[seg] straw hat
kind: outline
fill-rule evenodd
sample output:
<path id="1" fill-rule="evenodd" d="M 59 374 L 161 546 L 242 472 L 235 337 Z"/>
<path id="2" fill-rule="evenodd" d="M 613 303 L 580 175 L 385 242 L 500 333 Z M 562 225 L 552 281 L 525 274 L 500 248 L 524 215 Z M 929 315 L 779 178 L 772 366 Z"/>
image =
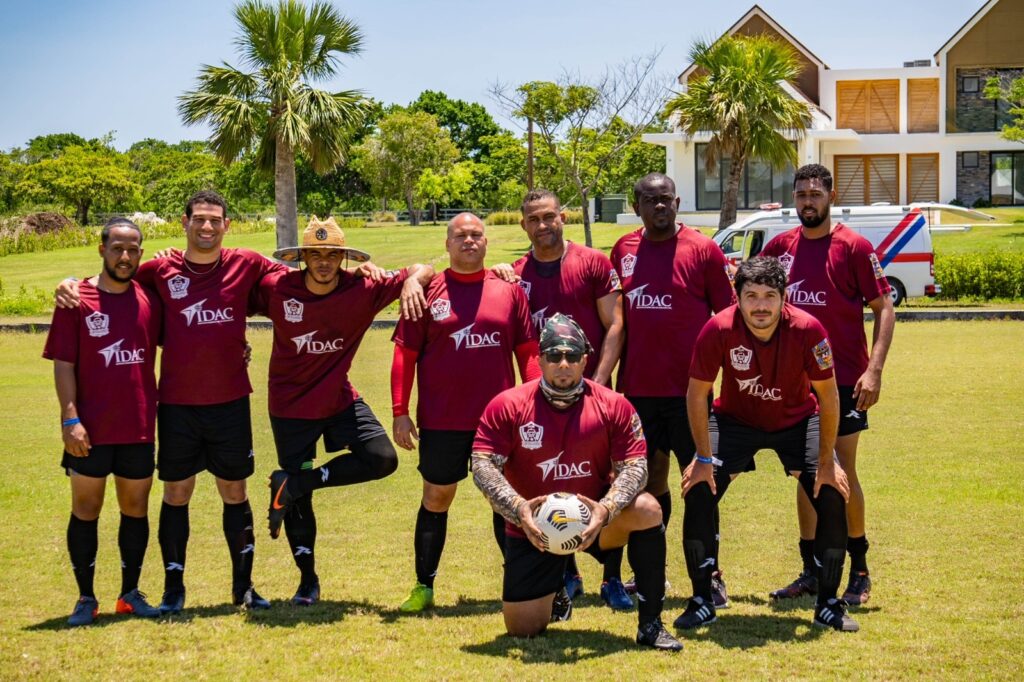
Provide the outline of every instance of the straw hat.
<path id="1" fill-rule="evenodd" d="M 338 225 L 332 216 L 321 222 L 315 215 L 310 218 L 309 223 L 303 233 L 301 246 L 278 249 L 273 253 L 274 258 L 286 261 L 295 261 L 299 259 L 302 251 L 312 249 L 335 249 L 344 251 L 347 258 L 357 262 L 364 262 L 370 260 L 370 255 L 363 251 L 347 247 L 344 233 Z"/>

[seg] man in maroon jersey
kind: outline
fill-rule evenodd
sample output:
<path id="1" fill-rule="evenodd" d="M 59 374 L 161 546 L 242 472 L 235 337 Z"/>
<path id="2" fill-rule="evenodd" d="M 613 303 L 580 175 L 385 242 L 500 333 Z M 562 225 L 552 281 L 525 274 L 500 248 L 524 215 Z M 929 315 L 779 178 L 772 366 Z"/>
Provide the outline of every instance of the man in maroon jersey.
<path id="1" fill-rule="evenodd" d="M 269 368 L 268 403 L 280 468 L 270 475 L 269 531 L 272 538 L 277 538 L 283 522 L 301 581 L 292 601 L 297 605 L 311 605 L 320 599 L 320 584 L 315 568 L 316 519 L 313 507 L 313 490 L 355 484 L 387 477 L 397 469 L 397 455 L 383 427 L 349 381 L 348 374 L 363 337 L 377 313 L 401 297 L 404 310 L 416 320 L 424 310 L 423 288 L 433 276 L 432 267 L 416 264 L 378 279 L 362 277 L 342 269 L 345 259 L 368 260 L 369 255 L 346 246 L 345 236 L 332 217 L 322 222 L 313 218 L 303 233 L 301 246 L 277 250 L 275 257 L 284 260 L 302 259 L 306 268 L 271 274 L 260 282 L 250 302 L 250 309 L 267 316 L 274 322 L 274 339 Z M 327 453 L 349 449 L 314 469 L 317 444 L 322 437 Z"/>
<path id="2" fill-rule="evenodd" d="M 640 598 L 637 643 L 657 649 L 677 651 L 683 647 L 663 626 L 660 618 L 664 596 L 665 541 L 660 509 L 653 497 L 643 492 L 647 471 L 646 447 L 639 417 L 624 397 L 583 377 L 590 345 L 580 327 L 569 318 L 557 313 L 546 322 L 540 341 L 542 378 L 499 393 L 486 407 L 473 445 L 472 462 L 475 483 L 506 520 L 503 614 L 508 634 L 524 638 L 540 634 L 551 621 L 569 619 L 573 607 L 564 587 L 565 557 L 547 552 L 545 538 L 534 522 L 534 513 L 551 492 L 575 492 L 591 508 L 592 520 L 584 532 L 581 548 L 600 559 L 604 552 L 627 544 Z"/>
<path id="3" fill-rule="evenodd" d="M 686 415 L 686 397 L 693 343 L 708 317 L 735 302 L 724 253 L 713 241 L 698 231 L 675 221 L 679 202 L 672 179 L 660 173 L 651 173 L 635 183 L 633 208 L 643 221 L 643 227 L 620 238 L 612 249 L 611 260 L 621 278 L 628 337 L 619 367 L 616 389 L 628 398 L 640 416 L 647 439 L 650 475 L 646 490 L 660 501 L 666 526 L 671 515 L 671 493 L 668 488 L 669 453 L 673 451 L 682 468 L 689 462 L 695 450 Z M 722 606 L 726 603 L 724 582 L 716 575 L 716 593 Z M 606 561 L 606 580 L 611 580 L 610 570 L 618 568 Z"/>
<path id="4" fill-rule="evenodd" d="M 810 315 L 785 303 L 786 271 L 776 258 L 760 257 L 742 263 L 734 276 L 739 303 L 720 312 L 706 323 L 695 343 L 687 397 L 688 416 L 697 454 L 682 476 L 685 507 L 683 535 L 685 559 L 694 594 L 684 612 L 674 623 L 677 628 L 693 629 L 716 621 L 711 582 L 716 560 L 707 550 L 715 543 L 715 510 L 733 479 L 746 470 L 759 449 L 774 449 L 787 473 L 797 478 L 818 511 L 814 553 L 820 590 L 812 624 L 842 631 L 856 631 L 859 625 L 846 615 L 846 603 L 836 597 L 843 570 L 846 540 L 845 500 L 849 497 L 848 482 L 833 453 L 839 417 L 831 347 L 823 326 Z M 721 391 L 709 420 L 708 399 L 719 371 L 723 372 Z"/>
<path id="5" fill-rule="evenodd" d="M 80 283 L 81 306 L 55 309 L 43 356 L 54 361 L 54 378 L 60 407 L 64 452 L 61 464 L 71 483 L 72 508 L 67 530 L 67 545 L 80 596 L 68 623 L 74 626 L 91 624 L 99 611 L 93 581 L 98 542 L 98 518 L 103 504 L 107 476 L 113 473 L 121 515 L 118 537 L 122 568 L 122 585 L 115 611 L 151 618 L 160 615 L 137 588 L 149 536 L 148 501 L 154 467 L 154 438 L 157 398 L 154 370 L 156 347 L 160 339 L 161 307 L 158 299 L 133 280 L 142 254 L 140 229 L 126 218 L 113 218 L 102 229 L 99 252 L 103 260 L 102 272 Z"/>
<path id="6" fill-rule="evenodd" d="M 460 213 L 448 225 L 446 244 L 451 266 L 433 278 L 425 294 L 429 315 L 400 321 L 392 339 L 396 343 L 392 368 L 393 426 L 394 441 L 400 446 L 411 451 L 419 439 L 419 470 L 423 479 L 423 492 L 415 526 L 414 544 L 416 583 L 399 611 L 413 614 L 434 606 L 434 581 L 446 540 L 448 512 L 460 482 L 467 477 L 473 440 L 483 409 L 496 394 L 515 385 L 513 358 L 517 360 L 523 382 L 537 377 L 537 341 L 524 291 L 484 269 L 487 241 L 483 222 L 472 213 Z M 417 369 L 419 394 L 416 425 L 409 415 L 409 401 Z M 504 520 L 495 513 L 499 544 L 503 546 Z"/>
<path id="7" fill-rule="evenodd" d="M 894 331 L 895 316 L 887 282 L 877 255 L 867 238 L 830 219 L 830 206 L 836 197 L 830 171 L 817 163 L 798 168 L 794 177 L 794 205 L 802 225 L 774 238 L 761 253 L 778 257 L 788 272 L 787 301 L 816 317 L 825 327 L 833 347 L 840 403 L 840 419 L 836 451 L 850 483 L 850 501 L 846 508 L 849 534 L 847 547 L 851 562 L 850 580 L 842 598 L 852 605 L 868 603 L 871 585 L 866 558 L 869 543 L 866 538 L 864 496 L 855 465 L 860 432 L 868 428 L 867 412 L 879 399 L 882 372 Z M 770 593 L 773 599 L 790 598 L 817 591 L 813 564 L 814 509 L 801 486 L 797 487 L 800 525 L 800 549 L 804 571 L 790 585 Z M 874 314 L 873 341 L 869 358 L 863 319 L 865 302 Z"/>

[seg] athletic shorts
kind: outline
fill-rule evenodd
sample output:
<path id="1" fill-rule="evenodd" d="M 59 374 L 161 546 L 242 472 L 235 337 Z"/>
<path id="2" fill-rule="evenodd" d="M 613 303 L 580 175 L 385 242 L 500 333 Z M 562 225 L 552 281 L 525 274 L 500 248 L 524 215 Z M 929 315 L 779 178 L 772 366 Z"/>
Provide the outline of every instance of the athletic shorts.
<path id="1" fill-rule="evenodd" d="M 473 442 L 476 435 L 475 431 L 419 429 L 419 461 L 418 470 L 426 482 L 436 485 L 451 485 L 464 480 L 468 474 Z"/>
<path id="2" fill-rule="evenodd" d="M 759 450 L 766 449 L 775 451 L 786 473 L 793 471 L 816 473 L 818 463 L 819 435 L 819 419 L 817 415 L 812 415 L 790 428 L 774 432 L 766 432 L 746 425 L 726 415 L 712 413 L 709 423 L 712 451 L 723 463 L 719 469 L 733 475 L 750 470 L 750 464 Z"/>
<path id="3" fill-rule="evenodd" d="M 173 482 L 184 480 L 205 470 L 222 480 L 233 481 L 243 480 L 254 474 L 254 458 L 249 396 L 234 401 L 211 405 L 179 405 L 159 403 L 157 423 L 159 446 L 157 460 L 160 480 Z"/>
<path id="4" fill-rule="evenodd" d="M 323 436 L 326 452 L 338 452 L 356 442 L 366 442 L 380 436 L 388 437 L 386 432 L 369 407 L 361 398 L 356 398 L 350 406 L 333 416 L 321 419 L 304 419 L 269 416 L 274 437 L 280 468 L 291 474 L 310 468 L 316 457 L 317 442 Z"/>
<path id="5" fill-rule="evenodd" d="M 673 451 L 679 462 L 684 465 L 689 463 L 696 451 L 695 445 L 689 427 L 685 397 L 627 397 L 640 418 L 647 445 L 647 455 L 649 460 L 659 450 L 667 454 Z"/>
<path id="6" fill-rule="evenodd" d="M 864 410 L 856 410 L 857 399 L 853 397 L 853 386 L 839 386 L 838 390 L 840 406 L 840 418 L 838 436 L 844 436 L 854 434 L 868 429 L 868 412 Z"/>
<path id="7" fill-rule="evenodd" d="M 520 602 L 529 601 L 553 594 L 564 587 L 564 576 L 567 563 L 571 555 L 558 555 L 538 550 L 524 537 L 506 534 L 504 546 L 505 557 L 502 600 L 508 602 Z M 585 552 L 602 562 L 609 550 L 600 550 L 598 538 Z"/>
<path id="8" fill-rule="evenodd" d="M 127 479 L 139 480 L 151 477 L 155 471 L 154 443 L 136 443 L 134 444 L 113 444 L 92 446 L 87 457 L 75 457 L 65 451 L 62 458 L 61 465 L 67 475 L 77 474 L 94 478 L 104 478 L 110 474 Z"/>

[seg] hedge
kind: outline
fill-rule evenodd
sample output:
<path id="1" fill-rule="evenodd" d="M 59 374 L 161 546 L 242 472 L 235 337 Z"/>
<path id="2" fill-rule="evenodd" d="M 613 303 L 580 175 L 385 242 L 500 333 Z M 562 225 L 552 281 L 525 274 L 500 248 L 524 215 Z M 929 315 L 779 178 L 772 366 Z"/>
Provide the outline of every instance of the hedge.
<path id="1" fill-rule="evenodd" d="M 987 253 L 941 256 L 935 256 L 935 280 L 942 288 L 941 297 L 950 299 L 969 298 L 989 299 L 998 298 L 1024 298 L 1024 253 L 1010 253 L 988 252 Z"/>

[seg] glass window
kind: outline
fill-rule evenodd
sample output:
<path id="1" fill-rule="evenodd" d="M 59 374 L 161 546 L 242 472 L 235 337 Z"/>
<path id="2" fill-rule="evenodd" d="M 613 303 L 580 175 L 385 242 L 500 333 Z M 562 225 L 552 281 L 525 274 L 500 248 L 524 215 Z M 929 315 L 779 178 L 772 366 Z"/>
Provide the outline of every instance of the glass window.
<path id="1" fill-rule="evenodd" d="M 979 156 L 978 152 L 963 152 L 962 157 L 962 168 L 977 168 L 979 165 Z"/>
<path id="2" fill-rule="evenodd" d="M 975 76 L 966 76 L 962 78 L 962 92 L 969 93 L 976 93 L 979 89 L 979 78 Z"/>
<path id="3" fill-rule="evenodd" d="M 770 165 L 760 160 L 750 160 L 747 165 L 747 188 L 746 202 L 748 207 L 755 208 L 761 204 L 772 202 L 772 170 Z"/>
<path id="4" fill-rule="evenodd" d="M 737 207 L 741 210 L 756 209 L 763 203 L 779 203 L 785 206 L 792 206 L 792 199 L 794 168 L 788 164 L 782 169 L 772 169 L 770 165 L 760 160 L 748 160 L 746 167 L 741 175 L 737 201 Z M 714 173 L 706 173 L 704 156 L 707 144 L 697 144 L 695 157 L 696 167 L 696 210 L 720 210 L 722 203 L 722 198 L 728 179 L 730 161 L 728 157 L 722 159 Z"/>
<path id="5" fill-rule="evenodd" d="M 1014 155 L 1010 153 L 992 153 L 991 158 L 991 204 L 996 205 L 1013 205 L 1013 160 Z"/>
<path id="6" fill-rule="evenodd" d="M 1024 205 L 1024 152 L 1015 152 L 1014 158 L 1013 201 L 1014 205 Z"/>

